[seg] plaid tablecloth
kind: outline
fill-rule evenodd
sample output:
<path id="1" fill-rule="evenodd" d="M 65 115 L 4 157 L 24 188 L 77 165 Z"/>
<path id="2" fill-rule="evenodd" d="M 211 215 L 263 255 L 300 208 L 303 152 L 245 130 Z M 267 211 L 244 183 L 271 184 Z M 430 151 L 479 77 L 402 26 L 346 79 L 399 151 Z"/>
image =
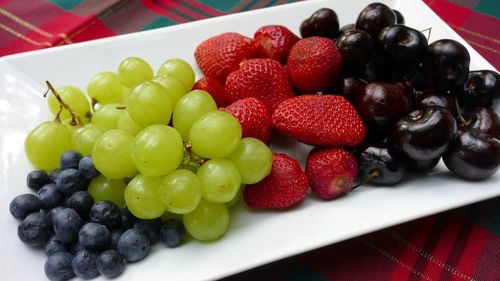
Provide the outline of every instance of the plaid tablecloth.
<path id="1" fill-rule="evenodd" d="M 488 201 L 417 220 L 296 256 L 227 278 L 229 280 L 381 280 L 481 280 L 500 281 L 500 197 Z M 248 10 L 292 2 L 284 0 L 228 0 L 224 1 L 208 0 L 169 1 L 163 0 L 0 0 L 0 56 L 21 52 L 155 28 Z M 500 0 L 424 0 L 428 5 L 493 65 L 500 69 Z"/>

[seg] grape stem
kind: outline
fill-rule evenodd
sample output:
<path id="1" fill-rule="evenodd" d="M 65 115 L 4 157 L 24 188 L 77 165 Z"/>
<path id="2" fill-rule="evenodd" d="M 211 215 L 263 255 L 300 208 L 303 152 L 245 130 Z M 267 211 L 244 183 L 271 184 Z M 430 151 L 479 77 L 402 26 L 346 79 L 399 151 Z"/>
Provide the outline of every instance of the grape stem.
<path id="1" fill-rule="evenodd" d="M 60 114 L 62 113 L 63 108 L 60 104 L 59 107 L 59 109 L 55 117 L 54 121 L 57 122 L 61 122 L 60 118 Z"/>
<path id="2" fill-rule="evenodd" d="M 186 142 L 184 145 L 185 150 L 188 152 L 189 158 L 188 162 L 193 162 L 201 166 L 206 160 L 196 155 L 191 149 L 192 149 L 192 145 L 190 142 Z"/>
<path id="3" fill-rule="evenodd" d="M 68 105 L 63 101 L 61 97 L 54 88 L 49 81 L 46 81 L 46 85 L 47 85 L 50 91 L 51 91 L 58 101 L 61 107 L 67 110 L 70 114 L 72 118 L 70 125 L 75 126 L 80 126 L 83 124 L 80 118 L 76 112 Z M 59 118 L 60 111 L 56 117 L 57 118 Z M 45 92 L 44 97 L 48 94 L 46 93 Z"/>

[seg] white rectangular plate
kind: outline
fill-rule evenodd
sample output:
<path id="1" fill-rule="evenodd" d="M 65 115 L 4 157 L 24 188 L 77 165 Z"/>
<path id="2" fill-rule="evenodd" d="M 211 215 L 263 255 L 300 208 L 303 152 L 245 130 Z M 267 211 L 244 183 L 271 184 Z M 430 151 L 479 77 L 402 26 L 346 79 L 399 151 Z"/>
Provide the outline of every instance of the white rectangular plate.
<path id="1" fill-rule="evenodd" d="M 129 56 L 139 56 L 150 62 L 155 69 L 167 58 L 180 57 L 195 65 L 193 54 L 195 47 L 206 38 L 227 31 L 239 32 L 250 37 L 263 24 L 283 24 L 298 33 L 300 22 L 320 7 L 332 7 L 338 14 L 342 25 L 354 22 L 357 15 L 371 0 L 357 1 L 326 0 L 303 2 L 205 20 L 166 28 L 0 58 L 0 239 L 2 246 L 0 253 L 1 280 L 40 280 L 44 278 L 43 266 L 46 258 L 41 250 L 35 250 L 24 245 L 17 238 L 17 222 L 8 213 L 8 204 L 15 195 L 29 191 L 25 184 L 26 174 L 32 169 L 25 158 L 23 148 L 24 137 L 36 124 L 51 118 L 41 94 L 45 91 L 44 81 L 49 80 L 56 86 L 73 85 L 85 89 L 86 83 L 95 73 L 106 70 L 115 70 L 122 59 Z M 253 211 L 241 204 L 232 211 L 229 231 L 221 240 L 209 244 L 191 240 L 177 249 L 167 249 L 158 243 L 151 255 L 139 263 L 128 265 L 120 280 L 188 280 L 217 279 L 283 258 L 390 226 L 500 195 L 500 172 L 486 181 L 475 183 L 458 180 L 450 175 L 441 163 L 437 172 L 425 177 L 408 180 L 394 187 L 363 187 L 340 199 L 326 202 L 310 196 L 298 207 L 285 211 Z M 383 1 L 403 13 L 409 26 L 422 30 L 432 26 L 431 41 L 443 38 L 451 38 L 462 42 L 469 50 L 472 60 L 471 69 L 494 69 L 487 62 L 444 23 L 420 0 Z M 303 163 L 310 147 L 291 143 L 277 146 L 273 149 L 287 152 Z M 197 78 L 202 76 L 197 69 Z"/>

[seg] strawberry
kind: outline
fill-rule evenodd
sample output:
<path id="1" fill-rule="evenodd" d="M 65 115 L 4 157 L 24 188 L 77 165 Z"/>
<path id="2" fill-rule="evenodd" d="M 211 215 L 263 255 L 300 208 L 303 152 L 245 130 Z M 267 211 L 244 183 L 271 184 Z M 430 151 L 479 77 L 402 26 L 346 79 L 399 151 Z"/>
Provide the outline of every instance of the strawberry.
<path id="1" fill-rule="evenodd" d="M 287 70 L 291 80 L 292 84 L 302 92 L 310 92 L 327 90 L 333 87 L 340 78 L 342 67 L 342 58 L 340 52 L 332 40 L 322 37 L 308 37 L 297 42 L 290 51 L 287 62 Z"/>
<path id="2" fill-rule="evenodd" d="M 263 102 L 256 98 L 249 97 L 247 98 L 241 99 L 224 108 L 223 111 L 230 113 L 238 119 L 242 128 L 242 137 L 253 137 L 259 139 L 268 145 L 271 137 L 271 115 L 266 106 Z"/>
<path id="3" fill-rule="evenodd" d="M 290 83 L 285 69 L 281 64 L 274 60 L 270 59 L 251 59 L 241 64 L 241 68 L 231 73 L 228 77 L 225 86 L 225 95 L 226 101 L 233 102 L 246 97 L 256 97 L 266 104 L 271 113 L 277 105 L 283 101 L 294 96 L 294 92 Z"/>
<path id="4" fill-rule="evenodd" d="M 227 32 L 210 38 L 202 42 L 196 47 L 194 55 L 197 63 L 203 73 L 207 76 L 215 78 L 222 82 L 224 82 L 226 78 L 232 71 L 236 70 L 241 62 L 246 59 L 253 58 L 259 47 L 259 44 L 252 39 L 237 33 Z"/>
<path id="5" fill-rule="evenodd" d="M 258 53 L 258 57 L 270 58 L 278 61 L 282 64 L 286 64 L 286 61 L 291 48 L 296 43 L 301 39 L 284 26 L 278 25 L 266 25 L 268 26 L 263 26 L 256 31 L 254 35 L 255 40 L 260 43 L 261 47 Z"/>
<path id="6" fill-rule="evenodd" d="M 272 126 L 279 132 L 284 135 L 314 146 L 354 146 L 360 143 L 364 139 L 366 132 L 365 126 L 360 117 L 352 105 L 343 97 L 335 95 L 302 95 L 286 100 L 279 105 L 272 114 Z"/>
<path id="7" fill-rule="evenodd" d="M 205 76 L 196 82 L 193 87 L 193 90 L 198 89 L 198 90 L 202 90 L 207 92 L 212 96 L 218 107 L 224 107 L 225 105 L 224 92 L 224 85 L 220 82 L 217 79 Z"/>
<path id="8" fill-rule="evenodd" d="M 306 174 L 302 171 L 298 162 L 285 154 L 277 153 L 273 153 L 273 159 L 271 173 L 259 183 L 246 186 L 243 193 L 243 197 L 247 205 L 252 208 L 270 208 L 274 209 L 283 208 L 287 208 L 297 204 L 303 200 L 307 194 L 309 188 Z"/>
<path id="9" fill-rule="evenodd" d="M 315 194 L 324 199 L 332 199 L 343 195 L 351 190 L 358 172 L 358 168 L 357 161 L 354 155 L 342 148 L 315 148 L 308 155 L 306 163 L 306 174 L 308 178 L 310 187 Z"/>

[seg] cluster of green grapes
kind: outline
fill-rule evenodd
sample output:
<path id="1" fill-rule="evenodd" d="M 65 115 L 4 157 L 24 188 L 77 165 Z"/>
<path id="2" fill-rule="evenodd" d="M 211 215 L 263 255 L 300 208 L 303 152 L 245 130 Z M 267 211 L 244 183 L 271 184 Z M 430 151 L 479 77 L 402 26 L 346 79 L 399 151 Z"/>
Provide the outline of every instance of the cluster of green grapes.
<path id="1" fill-rule="evenodd" d="M 28 159 L 35 167 L 48 171 L 58 168 L 60 155 L 68 150 L 75 150 L 84 155 L 91 155 L 95 166 L 102 175 L 90 182 L 88 190 L 95 200 L 109 200 L 120 206 L 126 205 L 132 214 L 141 219 L 153 219 L 170 214 L 181 214 L 186 230 L 195 238 L 201 240 L 215 240 L 226 232 L 229 222 L 229 208 L 239 197 L 242 186 L 259 182 L 270 173 L 272 162 L 272 153 L 267 145 L 255 138 L 242 138 L 242 131 L 238 120 L 230 114 L 218 110 L 215 102 L 209 93 L 199 90 L 191 90 L 195 81 L 195 75 L 190 65 L 182 59 L 170 59 L 161 65 L 156 76 L 148 63 L 138 57 L 128 57 L 121 62 L 117 72 L 103 72 L 96 75 L 89 81 L 86 94 L 74 86 L 55 89 L 48 83 L 51 92 L 48 98 L 48 105 L 56 120 L 43 122 L 30 132 L 25 141 L 25 151 Z"/>

